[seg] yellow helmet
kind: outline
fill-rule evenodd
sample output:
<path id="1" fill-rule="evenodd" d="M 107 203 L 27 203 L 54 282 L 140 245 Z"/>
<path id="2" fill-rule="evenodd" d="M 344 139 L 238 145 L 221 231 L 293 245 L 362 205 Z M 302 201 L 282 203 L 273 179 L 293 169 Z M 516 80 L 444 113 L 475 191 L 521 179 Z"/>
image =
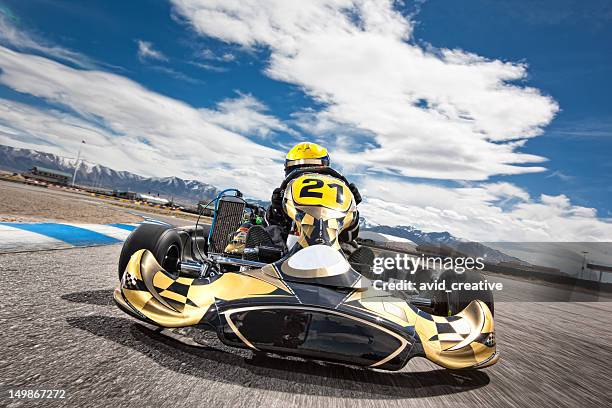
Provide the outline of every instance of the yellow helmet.
<path id="1" fill-rule="evenodd" d="M 287 174 L 296 168 L 304 166 L 330 166 L 330 160 L 327 149 L 315 143 L 309 142 L 302 142 L 295 145 L 286 155 L 285 168 L 286 175 Z"/>

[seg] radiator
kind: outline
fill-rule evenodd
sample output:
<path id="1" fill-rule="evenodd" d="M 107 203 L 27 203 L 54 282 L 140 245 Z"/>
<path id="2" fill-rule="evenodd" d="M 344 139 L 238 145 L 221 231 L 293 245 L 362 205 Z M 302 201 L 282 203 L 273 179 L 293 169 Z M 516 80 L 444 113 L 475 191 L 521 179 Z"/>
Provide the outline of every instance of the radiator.
<path id="1" fill-rule="evenodd" d="M 229 196 L 221 198 L 218 204 L 217 212 L 215 222 L 213 228 L 209 245 L 209 251 L 212 253 L 222 253 L 229 242 L 231 234 L 235 232 L 242 223 L 245 206 L 245 202 L 239 199 Z"/>

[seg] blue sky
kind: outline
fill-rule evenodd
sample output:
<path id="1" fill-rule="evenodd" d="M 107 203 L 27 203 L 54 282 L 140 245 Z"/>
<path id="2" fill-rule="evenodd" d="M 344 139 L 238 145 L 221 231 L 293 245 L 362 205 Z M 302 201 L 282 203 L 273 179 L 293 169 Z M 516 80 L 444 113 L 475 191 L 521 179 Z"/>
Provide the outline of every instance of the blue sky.
<path id="1" fill-rule="evenodd" d="M 612 105 L 609 98 L 612 87 L 612 3 L 605 1 L 522 1 L 504 2 L 483 0 L 463 2 L 430 1 L 425 4 L 417 18 L 420 22 L 416 30 L 416 37 L 439 47 L 462 48 L 486 57 L 515 61 L 525 61 L 529 66 L 528 83 L 553 97 L 562 109 L 545 131 L 544 135 L 529 142 L 525 150 L 548 158 L 547 167 L 552 171 L 537 175 L 517 176 L 506 178 L 527 188 L 530 192 L 552 194 L 568 193 L 579 204 L 597 207 L 603 215 L 612 216 L 612 167 L 608 158 L 612 148 Z"/>
<path id="2" fill-rule="evenodd" d="M 1 1 L 3 10 L 2 45 L 11 52 L 0 55 L 0 94 L 6 110 L 0 118 L 0 142 L 73 156 L 81 134 L 89 139 L 86 160 L 147 175 L 197 178 L 218 186 L 235 185 L 262 199 L 280 181 L 283 151 L 294 142 L 310 138 L 329 145 L 333 159 L 369 195 L 361 211 L 376 222 L 416 225 L 426 230 L 443 230 L 474 239 L 612 239 L 612 168 L 607 156 L 612 149 L 612 105 L 608 101 L 612 78 L 612 8 L 607 1 L 530 1 L 406 2 L 329 0 L 293 7 L 290 3 L 181 0 L 172 1 L 85 2 L 33 1 Z"/>

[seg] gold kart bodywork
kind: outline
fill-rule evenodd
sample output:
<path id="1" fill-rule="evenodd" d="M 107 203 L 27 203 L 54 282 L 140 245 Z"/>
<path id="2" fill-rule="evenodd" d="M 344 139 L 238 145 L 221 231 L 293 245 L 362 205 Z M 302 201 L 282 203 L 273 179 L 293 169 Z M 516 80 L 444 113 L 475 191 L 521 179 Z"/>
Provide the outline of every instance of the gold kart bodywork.
<path id="1" fill-rule="evenodd" d="M 115 301 L 122 310 L 143 321 L 165 328 L 193 326 L 216 329 L 222 341 L 229 345 L 283 354 L 295 355 L 391 370 L 401 369 L 413 356 L 422 356 L 448 369 L 481 368 L 494 364 L 498 359 L 495 341 L 493 317 L 486 303 L 474 300 L 461 312 L 453 316 L 433 316 L 400 299 L 373 288 L 366 279 L 350 268 L 343 271 L 341 267 L 322 267 L 307 271 L 294 269 L 289 260 L 299 252 L 294 250 L 291 256 L 260 269 L 224 273 L 214 277 L 192 278 L 171 275 L 162 268 L 148 250 L 140 250 L 131 257 L 120 286 L 114 292 Z M 301 228 L 300 248 L 325 245 L 339 251 L 338 235 L 355 215 L 355 206 L 350 191 L 342 189 L 343 202 L 336 206 L 324 196 L 317 205 L 298 199 L 299 189 L 290 183 L 285 196 L 285 209 Z M 274 325 L 264 326 L 270 322 L 281 325 L 288 319 L 300 320 L 298 334 L 286 334 L 270 341 L 262 331 L 275 331 Z M 322 178 L 323 183 L 339 184 L 328 176 L 307 175 L 307 181 L 296 179 L 304 185 L 314 185 L 310 180 Z M 331 351 L 324 346 L 319 350 L 313 350 L 316 338 L 333 340 Z M 347 346 L 367 351 L 357 355 Z M 372 339 L 381 339 L 383 346 L 374 345 Z"/>

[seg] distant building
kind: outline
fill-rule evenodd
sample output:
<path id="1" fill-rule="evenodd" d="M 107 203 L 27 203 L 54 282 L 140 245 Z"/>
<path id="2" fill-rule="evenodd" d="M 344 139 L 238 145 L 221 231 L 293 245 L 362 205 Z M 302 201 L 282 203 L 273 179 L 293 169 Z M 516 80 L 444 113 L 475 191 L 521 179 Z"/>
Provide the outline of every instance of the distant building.
<path id="1" fill-rule="evenodd" d="M 113 190 L 112 195 L 115 197 L 133 201 L 138 201 L 145 202 L 150 204 L 161 205 L 166 206 L 171 204 L 169 200 L 160 197 L 147 194 L 128 191 Z"/>
<path id="2" fill-rule="evenodd" d="M 137 193 L 137 199 L 146 202 L 153 204 L 162 205 L 167 205 L 170 203 L 169 200 L 163 198 L 157 197 L 151 195 L 139 193 L 138 195 Z"/>
<path id="3" fill-rule="evenodd" d="M 195 213 L 200 213 L 200 211 L 203 216 L 209 216 L 209 217 L 213 215 L 215 207 L 215 202 L 210 200 L 200 200 L 198 203 L 197 211 L 196 209 Z"/>
<path id="4" fill-rule="evenodd" d="M 592 272 L 595 276 L 592 275 L 587 277 L 582 276 L 583 279 L 596 280 L 600 282 L 607 283 L 612 283 L 612 266 L 601 265 L 597 264 L 590 263 L 586 263 L 585 267 L 583 268 L 582 275 L 585 275 L 585 272 Z"/>
<path id="5" fill-rule="evenodd" d="M 114 190 L 112 195 L 118 198 L 121 198 L 129 200 L 136 200 L 138 194 L 135 192 Z"/>
<path id="6" fill-rule="evenodd" d="M 69 185 L 68 184 L 72 176 L 71 174 L 57 170 L 47 168 L 38 166 L 36 166 L 31 169 L 29 173 L 24 174 L 25 177 L 57 184 L 65 185 Z"/>

